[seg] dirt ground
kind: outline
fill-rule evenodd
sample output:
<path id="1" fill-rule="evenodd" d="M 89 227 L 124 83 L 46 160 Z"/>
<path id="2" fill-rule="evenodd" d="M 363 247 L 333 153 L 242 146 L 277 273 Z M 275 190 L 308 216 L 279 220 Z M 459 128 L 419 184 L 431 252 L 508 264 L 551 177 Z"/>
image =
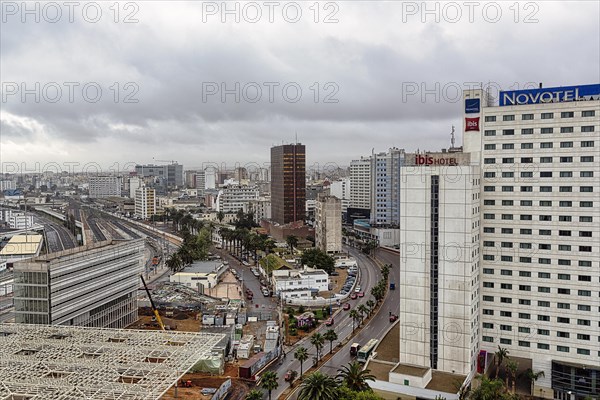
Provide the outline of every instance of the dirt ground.
<path id="1" fill-rule="evenodd" d="M 393 362 L 398 362 L 399 358 L 400 348 L 400 336 L 399 323 L 397 323 L 388 333 L 382 340 L 376 350 L 377 354 L 376 360 L 379 360 Z"/>
<path id="2" fill-rule="evenodd" d="M 205 396 L 200 393 L 201 389 L 206 388 L 217 388 L 230 377 L 232 378 L 232 386 L 230 399 L 243 399 L 249 390 L 248 384 L 237 380 L 238 372 L 237 366 L 227 364 L 224 375 L 219 377 L 212 376 L 202 373 L 190 373 L 185 375 L 180 381 L 177 390 L 177 397 L 175 397 L 175 387 L 171 387 L 161 398 L 163 400 L 181 399 L 188 400 L 207 400 L 211 399 L 212 395 Z M 192 387 L 188 388 L 182 387 L 181 384 L 189 379 L 192 383 Z"/>
<path id="3" fill-rule="evenodd" d="M 242 298 L 241 291 L 241 287 L 239 284 L 239 282 L 232 273 L 228 270 L 223 274 L 220 282 L 213 288 L 206 290 L 206 294 L 215 297 L 219 298 L 240 299 Z"/>
<path id="4" fill-rule="evenodd" d="M 199 332 L 200 328 L 200 321 L 190 318 L 182 320 L 175 319 L 164 317 L 166 316 L 161 315 L 161 319 L 164 325 L 169 325 L 172 329 L 172 327 L 176 327 L 175 331 L 194 332 Z M 129 329 L 157 330 L 161 329 L 156 322 L 152 321 L 152 317 L 148 316 L 140 315 L 139 320 L 126 328 Z"/>

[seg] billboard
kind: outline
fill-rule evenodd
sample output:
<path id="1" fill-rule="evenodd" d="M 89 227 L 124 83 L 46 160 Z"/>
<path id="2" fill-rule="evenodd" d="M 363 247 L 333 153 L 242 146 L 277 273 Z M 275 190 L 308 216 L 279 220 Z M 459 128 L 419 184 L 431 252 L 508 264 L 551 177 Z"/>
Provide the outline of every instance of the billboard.
<path id="1" fill-rule="evenodd" d="M 479 113 L 480 111 L 480 99 L 478 98 L 474 98 L 472 99 L 465 99 L 465 113 L 469 114 L 474 113 Z"/>
<path id="2" fill-rule="evenodd" d="M 480 117 L 475 117 L 477 118 L 465 118 L 465 131 L 480 131 L 479 125 Z"/>
<path id="3" fill-rule="evenodd" d="M 543 88 L 523 90 L 507 91 L 500 91 L 499 106 L 505 106 L 529 104 L 550 103 L 562 102 L 579 100 L 600 99 L 600 84 L 592 84 L 588 85 L 571 86 L 548 88 Z"/>

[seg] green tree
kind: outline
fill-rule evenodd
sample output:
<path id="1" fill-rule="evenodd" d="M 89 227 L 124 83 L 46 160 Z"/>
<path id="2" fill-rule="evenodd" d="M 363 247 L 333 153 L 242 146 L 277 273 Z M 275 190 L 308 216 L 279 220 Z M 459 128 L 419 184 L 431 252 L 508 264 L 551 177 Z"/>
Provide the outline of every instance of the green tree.
<path id="1" fill-rule="evenodd" d="M 362 369 L 362 365 L 355 361 L 343 366 L 338 371 L 337 378 L 350 389 L 354 391 L 371 391 L 371 389 L 367 382 L 368 380 L 375 381 L 375 376 L 372 375 L 368 369 Z"/>
<path id="2" fill-rule="evenodd" d="M 276 390 L 279 386 L 278 382 L 278 378 L 276 373 L 272 371 L 268 371 L 263 373 L 260 379 L 260 385 L 263 389 L 267 390 L 268 394 L 269 400 L 271 400 L 271 396 L 272 390 Z"/>
<path id="3" fill-rule="evenodd" d="M 292 387 L 295 380 L 298 375 L 298 372 L 295 370 L 291 370 L 290 373 L 289 382 L 290 388 Z"/>
<path id="4" fill-rule="evenodd" d="M 325 270 L 329 274 L 334 273 L 335 266 L 335 262 L 334 258 L 329 255 L 325 252 L 319 249 L 315 248 L 311 248 L 304 251 L 302 255 L 301 260 L 302 265 L 306 265 L 312 268 L 319 268 Z"/>
<path id="5" fill-rule="evenodd" d="M 317 355 L 317 362 L 320 360 L 321 350 L 323 348 L 325 339 L 324 338 L 319 332 L 315 333 L 311 336 L 310 343 L 315 346 Z"/>
<path id="6" fill-rule="evenodd" d="M 476 377 L 481 381 L 479 386 L 476 389 L 472 390 L 469 396 L 469 400 L 509 400 L 518 399 L 519 397 L 512 394 L 506 392 L 506 389 L 502 380 L 498 379 L 491 379 L 484 375 Z"/>
<path id="7" fill-rule="evenodd" d="M 218 213 L 217 211 L 217 218 L 220 223 L 222 223 L 222 222 L 225 217 L 225 215 L 223 211 L 219 211 Z"/>
<path id="8" fill-rule="evenodd" d="M 263 393 L 260 391 L 256 389 L 251 389 L 246 395 L 245 400 L 262 400 L 263 398 Z"/>
<path id="9" fill-rule="evenodd" d="M 357 392 L 350 389 L 346 386 L 342 384 L 342 385 L 338 387 L 337 392 L 337 400 L 384 400 L 383 398 L 371 391 L 363 392 Z"/>
<path id="10" fill-rule="evenodd" d="M 509 385 L 508 380 L 509 373 L 512 380 L 512 392 L 515 393 L 516 389 L 516 375 L 518 368 L 518 364 L 516 361 L 512 360 L 508 360 L 506 363 L 506 368 L 508 372 L 506 379 L 506 388 L 508 389 Z"/>
<path id="11" fill-rule="evenodd" d="M 535 372 L 530 368 L 528 368 L 525 372 L 525 376 L 526 376 L 530 383 L 530 394 L 533 395 L 534 391 L 534 383 L 541 377 L 545 377 L 545 373 L 541 370 L 542 371 Z"/>
<path id="12" fill-rule="evenodd" d="M 369 309 L 369 314 L 372 314 L 373 311 L 375 306 L 375 302 L 373 300 L 369 299 L 366 303 L 366 304 Z"/>
<path id="13" fill-rule="evenodd" d="M 309 375 L 304 381 L 301 386 L 301 389 L 299 393 L 298 400 L 337 400 L 337 383 L 334 378 L 333 378 L 318 371 Z"/>
<path id="14" fill-rule="evenodd" d="M 293 235 L 289 235 L 291 236 L 287 236 L 286 241 L 287 244 L 290 249 L 290 251 L 293 255 L 294 252 L 294 249 L 298 244 L 299 241 L 297 237 Z"/>
<path id="15" fill-rule="evenodd" d="M 334 329 L 330 329 L 326 331 L 323 336 L 324 339 L 330 342 L 330 354 L 332 354 L 332 349 L 333 341 L 337 340 L 338 338 L 338 336 Z"/>
<path id="16" fill-rule="evenodd" d="M 365 316 L 369 313 L 368 309 L 365 304 L 360 304 L 357 308 L 358 313 L 359 311 L 360 317 L 360 322 L 362 325 Z"/>
<path id="17" fill-rule="evenodd" d="M 181 258 L 179 257 L 178 253 L 174 253 L 168 258 L 166 263 L 168 268 L 174 273 L 175 273 L 181 270 L 182 264 Z"/>
<path id="18" fill-rule="evenodd" d="M 303 373 L 303 362 L 307 360 L 308 358 L 308 352 L 306 348 L 304 347 L 298 347 L 294 353 L 294 358 L 296 358 L 300 363 L 300 373 L 301 377 Z"/>

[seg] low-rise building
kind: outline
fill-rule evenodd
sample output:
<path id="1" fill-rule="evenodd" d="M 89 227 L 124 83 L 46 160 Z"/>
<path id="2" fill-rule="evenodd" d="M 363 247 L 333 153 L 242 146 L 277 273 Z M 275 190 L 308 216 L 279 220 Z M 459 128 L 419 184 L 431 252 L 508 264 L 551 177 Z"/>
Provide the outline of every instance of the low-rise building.
<path id="1" fill-rule="evenodd" d="M 272 272 L 272 282 L 276 295 L 280 295 L 287 298 L 287 294 L 281 292 L 297 291 L 301 290 L 302 291 L 321 292 L 329 290 L 329 275 L 324 270 L 305 267 L 303 270 L 277 270 Z"/>
<path id="2" fill-rule="evenodd" d="M 203 293 L 209 289 L 213 288 L 217 285 L 222 274 L 227 270 L 227 266 L 220 262 L 208 261 L 198 261 L 187 267 L 182 271 L 171 275 L 170 282 L 179 283 L 198 290 L 199 292 Z"/>

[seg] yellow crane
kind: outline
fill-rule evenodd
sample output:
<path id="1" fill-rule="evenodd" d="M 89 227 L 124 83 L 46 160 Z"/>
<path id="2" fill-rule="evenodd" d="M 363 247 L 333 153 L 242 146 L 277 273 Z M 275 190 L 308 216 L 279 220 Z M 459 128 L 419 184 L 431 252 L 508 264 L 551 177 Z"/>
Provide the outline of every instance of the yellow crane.
<path id="1" fill-rule="evenodd" d="M 145 289 L 151 304 L 152 310 L 158 323 L 160 327 L 164 332 L 165 328 L 158 311 L 153 301 L 149 290 L 142 275 L 140 275 L 140 277 Z"/>

